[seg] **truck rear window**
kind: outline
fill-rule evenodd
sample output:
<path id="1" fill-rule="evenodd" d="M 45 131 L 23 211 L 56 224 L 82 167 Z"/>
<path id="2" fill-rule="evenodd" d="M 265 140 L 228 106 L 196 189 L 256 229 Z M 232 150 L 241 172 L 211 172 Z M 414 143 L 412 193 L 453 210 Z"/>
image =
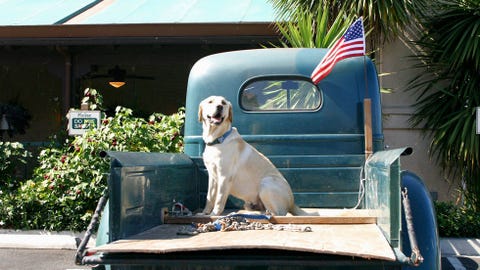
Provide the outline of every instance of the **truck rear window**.
<path id="1" fill-rule="evenodd" d="M 315 85 L 308 81 L 301 78 L 277 79 L 279 78 L 262 78 L 247 82 L 242 88 L 240 95 L 240 103 L 242 108 L 247 111 L 302 111 L 317 110 L 321 107 L 322 101 L 322 95 L 320 91 Z"/>

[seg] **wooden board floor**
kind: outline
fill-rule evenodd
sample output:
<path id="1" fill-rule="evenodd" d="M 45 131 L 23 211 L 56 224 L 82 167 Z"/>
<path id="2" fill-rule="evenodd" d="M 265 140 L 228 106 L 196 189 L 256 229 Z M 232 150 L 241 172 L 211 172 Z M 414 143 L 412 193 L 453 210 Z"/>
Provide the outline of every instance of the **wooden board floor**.
<path id="1" fill-rule="evenodd" d="M 274 249 L 349 256 L 354 256 L 369 259 L 377 259 L 391 261 L 395 260 L 394 252 L 376 224 L 309 224 L 313 232 L 304 232 L 261 230 L 218 232 L 201 233 L 193 236 L 176 234 L 186 225 L 170 224 L 164 224 L 130 238 L 116 241 L 109 244 L 89 249 L 89 253 L 97 252 L 112 253 L 135 253 L 164 254 L 178 252 L 186 252 L 232 249 Z"/>

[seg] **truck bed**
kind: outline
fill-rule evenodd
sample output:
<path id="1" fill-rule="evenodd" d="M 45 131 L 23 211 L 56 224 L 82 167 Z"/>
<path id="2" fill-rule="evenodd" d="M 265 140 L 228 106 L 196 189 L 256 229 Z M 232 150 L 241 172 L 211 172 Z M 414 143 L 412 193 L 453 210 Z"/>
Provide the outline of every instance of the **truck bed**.
<path id="1" fill-rule="evenodd" d="M 199 216 L 181 217 L 164 217 L 164 224 L 136 235 L 107 244 L 89 249 L 87 253 L 92 254 L 96 253 L 107 254 L 169 254 L 218 250 L 257 250 L 262 249 L 292 251 L 304 252 L 316 254 L 328 254 L 350 256 L 368 259 L 375 259 L 389 261 L 395 261 L 396 257 L 389 243 L 384 236 L 381 230 L 376 224 L 376 218 L 369 210 L 345 210 L 323 209 L 319 211 L 319 216 L 298 216 L 272 217 L 269 222 L 275 224 L 294 224 L 298 226 L 307 226 L 311 228 L 310 232 L 267 230 L 255 230 L 201 233 L 194 235 L 182 235 L 177 233 L 192 223 L 201 223 L 216 219 L 218 217 L 203 217 Z"/>

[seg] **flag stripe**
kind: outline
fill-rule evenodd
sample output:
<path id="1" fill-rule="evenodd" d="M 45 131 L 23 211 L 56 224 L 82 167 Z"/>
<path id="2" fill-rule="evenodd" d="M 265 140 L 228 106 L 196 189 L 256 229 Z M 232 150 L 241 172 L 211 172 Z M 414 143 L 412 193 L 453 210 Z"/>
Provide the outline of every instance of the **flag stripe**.
<path id="1" fill-rule="evenodd" d="M 363 44 L 354 44 L 354 45 L 347 47 L 340 47 L 335 53 L 335 55 L 333 55 L 324 61 L 322 61 L 324 64 L 335 60 L 336 59 L 338 54 L 342 54 L 346 52 L 359 53 L 364 53 L 364 48 Z"/>
<path id="2" fill-rule="evenodd" d="M 346 47 L 343 44 L 334 51 L 334 54 L 330 54 L 326 60 L 324 56 L 324 58 L 319 66 L 316 68 L 319 69 L 323 68 L 327 69 L 332 66 L 337 62 L 344 59 L 344 58 L 348 58 L 348 54 L 351 57 L 357 56 L 361 56 L 364 54 L 364 50 L 363 41 L 358 41 L 360 42 L 354 42 L 353 45 Z M 345 54 L 347 57 L 342 58 Z M 319 72 L 321 71 L 316 71 Z"/>
<path id="3" fill-rule="evenodd" d="M 327 63 L 324 63 L 322 70 L 315 73 L 312 80 L 316 83 L 317 83 L 322 79 L 328 75 L 333 68 L 336 63 L 337 62 L 351 57 L 362 56 L 364 55 L 363 51 L 359 52 L 352 52 L 347 50 L 343 53 L 340 53 L 336 55 L 336 57 Z"/>
<path id="4" fill-rule="evenodd" d="M 316 73 L 312 78 L 312 81 L 316 84 L 324 78 L 330 73 L 334 66 L 336 62 L 343 60 L 347 58 L 355 57 L 360 56 L 364 56 L 364 53 L 347 53 L 349 54 L 341 55 L 335 58 L 336 61 L 335 62 L 331 62 L 328 66 L 324 66 L 324 69 L 320 72 Z"/>
<path id="5" fill-rule="evenodd" d="M 311 74 L 311 78 L 314 83 L 317 84 L 330 73 L 334 66 L 337 62 L 347 58 L 361 56 L 365 55 L 365 43 L 363 23 L 362 18 L 359 18 L 349 27 L 345 33 L 340 39 L 336 41 Z"/>

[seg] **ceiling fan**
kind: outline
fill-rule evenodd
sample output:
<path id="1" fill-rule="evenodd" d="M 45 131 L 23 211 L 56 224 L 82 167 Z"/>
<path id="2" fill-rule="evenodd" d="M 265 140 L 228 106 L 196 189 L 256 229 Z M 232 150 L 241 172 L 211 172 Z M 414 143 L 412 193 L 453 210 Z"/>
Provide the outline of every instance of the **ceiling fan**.
<path id="1" fill-rule="evenodd" d="M 126 84 L 127 78 L 147 80 L 154 80 L 155 78 L 151 76 L 128 75 L 127 74 L 126 70 L 121 68 L 117 65 L 116 64 L 114 68 L 108 70 L 107 74 L 95 74 L 98 70 L 98 66 L 96 65 L 92 65 L 91 67 L 91 71 L 86 74 L 81 78 L 83 79 L 106 78 L 110 78 L 109 83 L 112 87 L 118 88 Z"/>

